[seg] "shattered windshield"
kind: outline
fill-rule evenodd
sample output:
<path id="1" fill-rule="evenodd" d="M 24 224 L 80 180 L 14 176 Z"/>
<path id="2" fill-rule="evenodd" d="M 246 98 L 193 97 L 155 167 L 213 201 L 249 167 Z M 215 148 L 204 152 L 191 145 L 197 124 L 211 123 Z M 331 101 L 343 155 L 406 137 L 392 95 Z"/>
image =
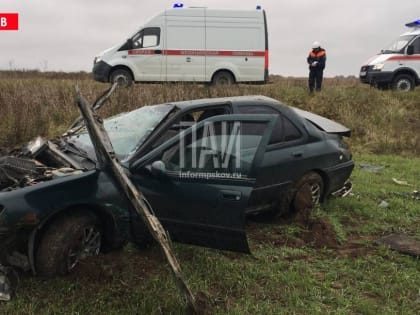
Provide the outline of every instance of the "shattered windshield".
<path id="1" fill-rule="evenodd" d="M 145 141 L 145 140 L 156 127 L 168 114 L 175 106 L 169 105 L 155 105 L 153 106 L 145 106 L 130 112 L 117 115 L 107 119 L 104 122 L 104 126 L 109 136 L 116 154 L 125 158 L 141 144 Z M 78 134 L 71 136 L 68 140 L 83 148 L 92 147 L 92 143 L 85 126 Z"/>
<path id="2" fill-rule="evenodd" d="M 382 50 L 381 51 L 382 54 L 393 53 L 402 53 L 402 51 L 409 42 L 413 39 L 415 35 L 404 35 L 406 36 L 401 36 L 397 38 L 394 42 L 384 49 Z"/>

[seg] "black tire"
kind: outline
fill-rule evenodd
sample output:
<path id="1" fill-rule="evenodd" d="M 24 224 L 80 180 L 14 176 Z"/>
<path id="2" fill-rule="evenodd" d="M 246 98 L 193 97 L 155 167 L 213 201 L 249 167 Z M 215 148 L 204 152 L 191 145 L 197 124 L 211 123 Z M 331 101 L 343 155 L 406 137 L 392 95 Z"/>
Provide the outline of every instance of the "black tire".
<path id="1" fill-rule="evenodd" d="M 318 173 L 314 172 L 309 172 L 300 178 L 293 186 L 293 198 L 289 208 L 295 213 L 298 213 L 310 209 L 312 209 L 318 205 L 319 205 L 322 199 L 324 190 L 324 185 L 322 177 Z"/>
<path id="2" fill-rule="evenodd" d="M 322 199 L 324 191 L 324 183 L 322 178 L 317 172 L 309 172 L 296 181 L 288 191 L 287 193 L 281 193 L 280 199 L 278 207 L 276 211 L 279 216 L 286 214 L 290 214 L 295 215 L 312 209 L 319 204 Z"/>
<path id="3" fill-rule="evenodd" d="M 110 76 L 110 82 L 113 83 L 118 82 L 119 84 L 119 86 L 127 87 L 132 85 L 133 81 L 132 75 L 131 74 L 128 70 L 124 69 L 117 69 L 113 71 Z"/>
<path id="4" fill-rule="evenodd" d="M 234 84 L 235 82 L 235 80 L 233 76 L 230 72 L 224 71 L 218 71 L 213 77 L 212 81 L 212 85 L 217 86 L 229 86 Z"/>
<path id="5" fill-rule="evenodd" d="M 87 257 L 99 254 L 102 240 L 102 229 L 97 219 L 93 214 L 85 213 L 77 213 L 61 217 L 51 222 L 41 239 L 36 254 L 36 265 L 37 273 L 41 276 L 48 277 L 67 274 L 75 268 L 79 261 Z"/>
<path id="6" fill-rule="evenodd" d="M 413 77 L 409 75 L 405 74 L 400 74 L 402 75 L 397 75 L 394 79 L 392 84 L 392 88 L 397 91 L 401 91 L 405 92 L 413 90 L 415 86 L 415 83 Z"/>

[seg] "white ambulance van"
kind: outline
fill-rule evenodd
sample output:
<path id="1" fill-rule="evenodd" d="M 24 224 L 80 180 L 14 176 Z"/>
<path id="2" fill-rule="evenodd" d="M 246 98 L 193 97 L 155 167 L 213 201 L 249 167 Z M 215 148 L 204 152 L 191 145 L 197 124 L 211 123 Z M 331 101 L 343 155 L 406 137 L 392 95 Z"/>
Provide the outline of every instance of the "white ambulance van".
<path id="1" fill-rule="evenodd" d="M 117 81 L 124 85 L 129 85 L 133 82 L 164 82 L 168 81 L 207 82 L 217 85 L 230 84 L 237 82 L 268 82 L 268 43 L 267 24 L 265 12 L 258 6 L 253 10 L 212 10 L 205 8 L 184 8 L 182 4 L 175 4 L 174 8 L 166 10 L 153 18 L 125 41 L 100 53 L 94 60 L 93 73 L 95 80 L 103 82 L 113 82 Z"/>
<path id="2" fill-rule="evenodd" d="M 420 84 L 420 20 L 405 24 L 410 30 L 402 34 L 391 44 L 377 55 L 368 60 L 361 68 L 359 76 L 361 82 L 369 84 L 377 87 L 383 89 L 391 87 L 396 90 L 407 91 L 414 89 L 415 86 Z"/>

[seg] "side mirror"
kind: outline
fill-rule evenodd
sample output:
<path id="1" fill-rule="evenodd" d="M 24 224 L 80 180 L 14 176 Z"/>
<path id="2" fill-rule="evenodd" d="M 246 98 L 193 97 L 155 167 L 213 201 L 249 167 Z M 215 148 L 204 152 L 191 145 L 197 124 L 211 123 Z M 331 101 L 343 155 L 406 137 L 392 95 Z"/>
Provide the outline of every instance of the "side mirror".
<path id="1" fill-rule="evenodd" d="M 407 49 L 406 51 L 407 55 L 413 55 L 414 53 L 414 47 L 413 45 L 409 45 L 408 47 L 407 45 Z"/>
<path id="2" fill-rule="evenodd" d="M 154 161 L 151 166 L 151 173 L 153 176 L 160 177 L 164 177 L 166 174 L 166 167 L 163 161 L 159 160 L 158 161 Z"/>

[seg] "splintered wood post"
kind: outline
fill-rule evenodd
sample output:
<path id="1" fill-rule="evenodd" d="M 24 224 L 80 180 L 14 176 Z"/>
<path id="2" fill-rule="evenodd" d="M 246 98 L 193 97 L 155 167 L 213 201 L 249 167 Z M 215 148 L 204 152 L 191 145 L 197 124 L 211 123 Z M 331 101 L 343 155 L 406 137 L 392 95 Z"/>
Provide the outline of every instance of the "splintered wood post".
<path id="1" fill-rule="evenodd" d="M 104 103 L 108 100 L 111 95 L 116 89 L 118 85 L 117 81 L 109 88 L 100 95 L 95 101 L 92 106 L 93 110 L 96 111 L 100 109 Z M 66 132 L 62 135 L 64 137 L 72 135 L 82 129 L 84 125 L 82 124 L 84 119 L 83 120 L 83 116 L 79 116 L 70 126 Z"/>
<path id="2" fill-rule="evenodd" d="M 198 313 L 194 296 L 184 280 L 180 266 L 172 250 L 170 238 L 153 212 L 149 204 L 143 195 L 134 185 L 126 174 L 126 172 L 119 163 L 115 156 L 115 153 L 107 133 L 100 118 L 93 110 L 86 100 L 80 93 L 79 89 L 76 86 L 77 98 L 77 103 L 81 112 L 94 147 L 100 169 L 111 173 L 116 183 L 122 188 L 132 205 L 143 220 L 151 234 L 160 246 L 170 266 L 177 285 L 185 297 L 189 307 L 194 313 Z"/>

